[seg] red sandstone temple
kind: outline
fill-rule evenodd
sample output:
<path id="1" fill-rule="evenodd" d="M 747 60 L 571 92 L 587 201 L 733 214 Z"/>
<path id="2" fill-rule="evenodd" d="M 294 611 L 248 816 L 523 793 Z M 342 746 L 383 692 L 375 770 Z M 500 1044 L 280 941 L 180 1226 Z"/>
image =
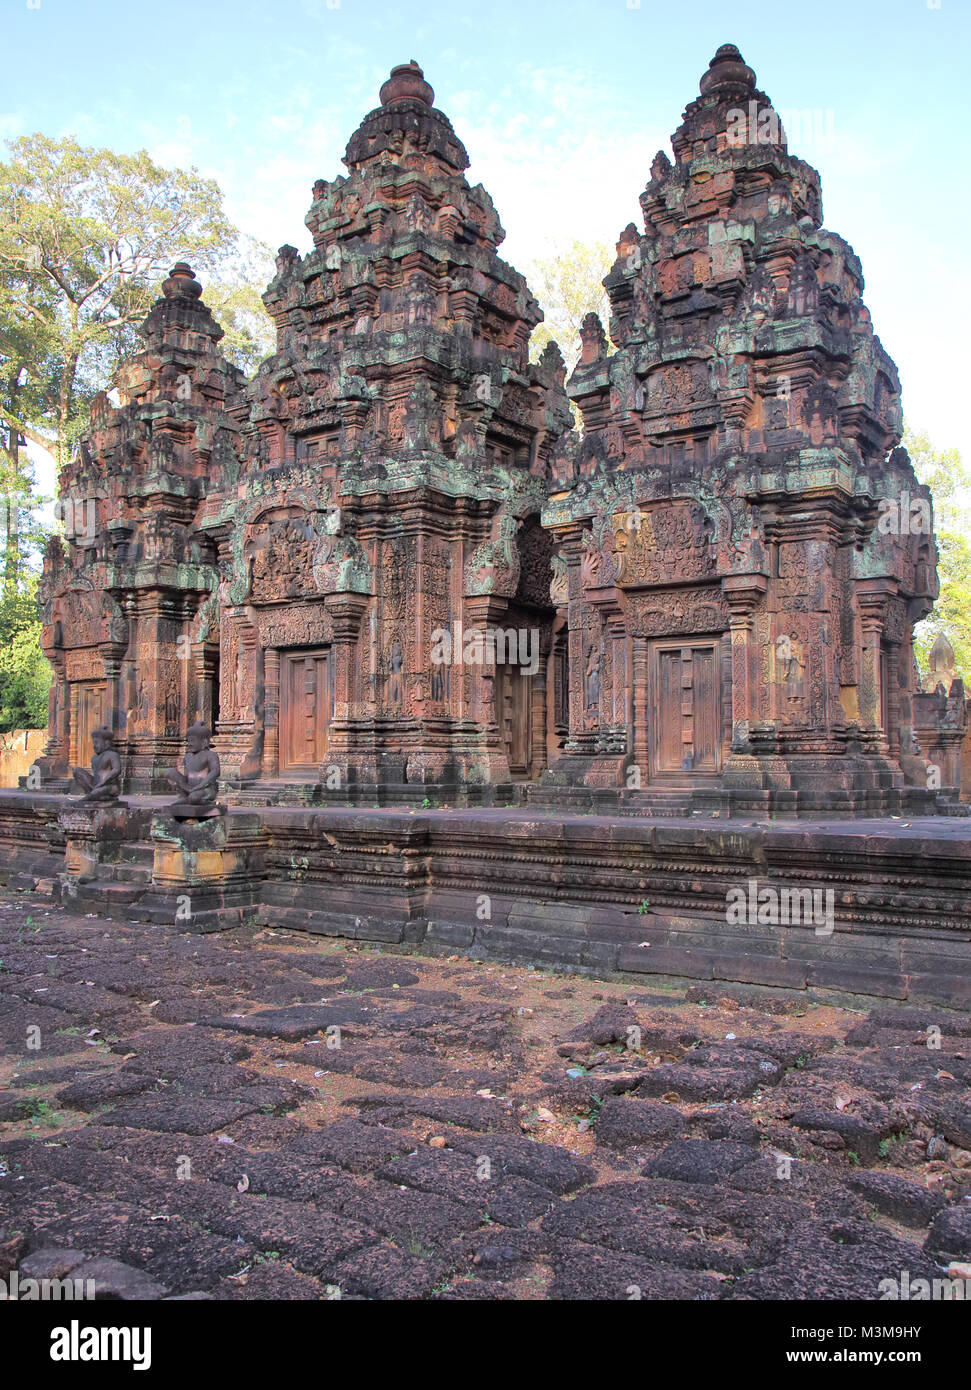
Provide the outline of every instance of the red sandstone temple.
<path id="1" fill-rule="evenodd" d="M 53 790 L 90 757 L 93 728 L 112 727 L 129 792 L 160 792 L 194 721 L 212 724 L 231 801 L 409 800 L 613 807 L 636 813 L 926 814 L 952 807 L 963 718 L 927 709 L 915 734 L 913 626 L 935 603 L 937 550 L 930 527 L 885 524 L 906 505 L 931 503 L 902 448 L 898 373 L 870 326 L 859 260 L 841 237 L 823 228 L 818 173 L 794 155 L 738 50 L 727 44 L 714 57 L 672 140 L 674 161 L 659 151 L 640 199 L 645 228 L 625 227 L 606 286 L 612 311 L 608 334 L 595 315 L 583 322 L 581 360 L 569 383 L 556 346 L 529 362 L 529 336 L 542 315 L 523 278 L 497 255 L 504 233 L 487 192 L 466 182 L 467 154 L 415 63 L 396 68 L 346 149 L 347 174 L 314 183 L 308 256 L 284 245 L 264 300 L 276 323 L 277 349 L 250 382 L 219 353 L 220 330 L 188 265 L 176 264 L 140 331 L 145 345 L 93 407 L 91 429 L 61 480 L 69 535 L 50 547 L 44 571 L 45 648 L 55 670 L 44 781 Z M 754 112 L 747 138 L 738 139 L 738 112 Z"/>

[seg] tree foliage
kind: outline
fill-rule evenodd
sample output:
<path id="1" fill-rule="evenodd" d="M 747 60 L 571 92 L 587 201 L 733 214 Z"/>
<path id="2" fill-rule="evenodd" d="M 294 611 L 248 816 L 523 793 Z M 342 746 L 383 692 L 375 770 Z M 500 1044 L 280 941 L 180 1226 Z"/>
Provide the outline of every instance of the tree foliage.
<path id="1" fill-rule="evenodd" d="M 36 497 L 26 445 L 51 453 L 60 469 L 89 421 L 90 400 L 113 381 L 119 362 L 142 347 L 136 329 L 160 292 L 161 283 L 176 260 L 189 260 L 206 285 L 207 300 L 224 328 L 223 351 L 246 372 L 273 348 L 272 324 L 259 295 L 273 271 L 269 248 L 240 234 L 225 215 L 220 187 L 196 171 L 163 169 L 144 151 L 126 155 L 36 133 L 8 143 L 7 159 L 0 161 L 0 544 L 0 728 L 46 725 L 46 695 L 50 674 L 41 650 L 36 594 L 35 508 L 44 500 Z"/>
<path id="2" fill-rule="evenodd" d="M 940 556 L 939 565 L 940 595 L 931 614 L 915 629 L 915 647 L 919 663 L 925 667 L 929 651 L 938 633 L 943 632 L 954 650 L 957 674 L 971 682 L 971 546 L 967 538 L 971 525 L 971 477 L 965 468 L 958 449 L 936 449 L 926 431 L 915 431 L 907 427 L 903 440 L 920 481 L 930 486 L 934 500 L 935 526 Z"/>
<path id="3" fill-rule="evenodd" d="M 531 359 L 536 360 L 550 341 L 556 340 L 571 373 L 580 355 L 580 324 L 587 313 L 597 313 L 607 328 L 609 321 L 609 304 L 602 283 L 614 263 L 615 251 L 605 243 L 574 240 L 568 243 L 552 246 L 549 254 L 527 264 L 524 274 L 545 315 L 544 320 L 533 333 L 530 345 Z"/>
<path id="4" fill-rule="evenodd" d="M 45 728 L 48 717 L 48 692 L 52 676 L 51 669 L 41 649 L 41 624 L 38 610 L 36 573 L 28 573 L 17 588 L 7 591 L 0 600 L 0 732 L 24 729 Z"/>
<path id="5" fill-rule="evenodd" d="M 129 155 L 35 134 L 8 143 L 9 158 L 0 165 L 0 416 L 25 438 L 53 453 L 60 467 L 87 421 L 89 400 L 112 379 L 118 360 L 137 349 L 136 327 L 157 295 L 160 283 L 175 259 L 189 260 L 203 279 L 231 270 L 240 257 L 239 235 L 223 210 L 221 189 L 195 170 L 164 170 L 144 151 Z"/>
<path id="6" fill-rule="evenodd" d="M 220 272 L 219 277 L 204 287 L 204 297 L 225 335 L 218 346 L 227 358 L 249 376 L 254 374 L 262 360 L 274 352 L 276 347 L 275 325 L 263 303 L 262 292 L 276 271 L 269 246 L 243 234 L 239 239 L 237 252 L 230 264 Z"/>

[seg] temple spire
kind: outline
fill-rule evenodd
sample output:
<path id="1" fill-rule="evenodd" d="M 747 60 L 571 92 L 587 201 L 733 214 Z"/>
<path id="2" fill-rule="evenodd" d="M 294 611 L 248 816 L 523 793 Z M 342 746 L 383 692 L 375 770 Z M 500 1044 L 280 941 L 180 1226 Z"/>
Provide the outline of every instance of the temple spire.
<path id="1" fill-rule="evenodd" d="M 353 171 L 375 163 L 400 163 L 416 152 L 434 157 L 451 171 L 460 172 L 469 167 L 468 155 L 446 115 L 434 105 L 434 90 L 425 79 L 421 68 L 414 59 L 395 66 L 379 91 L 380 105 L 369 113 L 348 143 L 344 158 L 345 164 Z"/>

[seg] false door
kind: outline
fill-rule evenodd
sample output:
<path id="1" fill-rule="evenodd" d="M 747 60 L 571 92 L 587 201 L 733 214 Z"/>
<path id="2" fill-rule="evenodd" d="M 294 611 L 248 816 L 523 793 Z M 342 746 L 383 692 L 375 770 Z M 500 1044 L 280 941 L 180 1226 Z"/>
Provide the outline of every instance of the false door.
<path id="1" fill-rule="evenodd" d="M 496 670 L 497 711 L 501 733 L 511 776 L 518 780 L 530 779 L 532 773 L 532 699 L 533 677 L 525 674 L 521 665 L 498 664 Z"/>
<path id="2" fill-rule="evenodd" d="M 689 644 L 656 644 L 652 650 L 651 671 L 651 706 L 650 714 L 652 775 L 661 777 L 684 773 L 716 774 L 721 766 L 721 717 L 719 647 L 713 642 Z"/>
<path id="3" fill-rule="evenodd" d="M 93 754 L 93 731 L 105 722 L 105 681 L 76 681 L 71 683 L 70 725 L 71 729 L 69 765 L 88 769 Z"/>
<path id="4" fill-rule="evenodd" d="M 302 649 L 296 651 L 282 652 L 280 660 L 280 771 L 318 771 L 326 753 L 331 709 L 331 666 L 327 649 Z"/>

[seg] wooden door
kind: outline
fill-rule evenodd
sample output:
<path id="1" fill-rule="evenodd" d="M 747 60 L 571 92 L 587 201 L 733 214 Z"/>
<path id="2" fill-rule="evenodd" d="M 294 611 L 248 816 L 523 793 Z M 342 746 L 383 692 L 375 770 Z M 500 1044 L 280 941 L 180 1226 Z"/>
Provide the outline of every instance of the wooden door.
<path id="1" fill-rule="evenodd" d="M 325 757 L 328 740 L 328 729 L 331 713 L 331 666 L 326 649 L 281 652 L 280 667 L 280 770 L 317 771 Z"/>
<path id="2" fill-rule="evenodd" d="M 498 719 L 511 774 L 514 778 L 529 779 L 532 769 L 532 723 L 531 710 L 533 677 L 523 673 L 523 667 L 516 665 L 498 665 L 496 680 L 498 703 Z"/>
<path id="3" fill-rule="evenodd" d="M 712 641 L 687 645 L 657 644 L 652 651 L 651 709 L 650 714 L 652 775 L 668 775 L 685 772 L 711 774 L 720 770 L 722 737 L 719 656 L 720 647 Z"/>
<path id="4" fill-rule="evenodd" d="M 720 687 L 718 664 L 719 648 L 712 646 L 693 648 L 692 665 L 692 695 L 693 771 L 713 773 L 719 771 L 721 742 Z"/>
<path id="5" fill-rule="evenodd" d="M 93 754 L 93 730 L 105 723 L 105 683 L 97 681 L 71 682 L 71 716 L 70 765 L 88 769 Z"/>

